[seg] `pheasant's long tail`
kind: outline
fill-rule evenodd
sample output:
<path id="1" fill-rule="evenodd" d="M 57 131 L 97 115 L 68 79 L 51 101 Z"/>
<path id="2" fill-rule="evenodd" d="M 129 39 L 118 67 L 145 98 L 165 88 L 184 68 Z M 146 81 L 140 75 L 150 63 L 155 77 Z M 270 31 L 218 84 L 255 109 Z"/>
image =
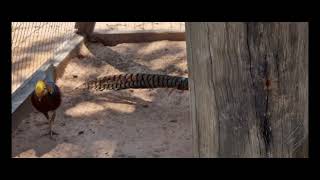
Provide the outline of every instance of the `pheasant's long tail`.
<path id="1" fill-rule="evenodd" d="M 82 89 L 83 88 L 90 90 L 101 90 L 99 91 L 107 90 L 117 90 L 135 88 L 133 89 L 154 88 L 175 88 L 181 90 L 188 90 L 188 78 L 181 77 L 175 76 L 164 75 L 154 74 L 149 74 L 139 73 L 137 74 L 123 74 L 107 76 L 98 78 L 87 82 L 82 85 Z"/>

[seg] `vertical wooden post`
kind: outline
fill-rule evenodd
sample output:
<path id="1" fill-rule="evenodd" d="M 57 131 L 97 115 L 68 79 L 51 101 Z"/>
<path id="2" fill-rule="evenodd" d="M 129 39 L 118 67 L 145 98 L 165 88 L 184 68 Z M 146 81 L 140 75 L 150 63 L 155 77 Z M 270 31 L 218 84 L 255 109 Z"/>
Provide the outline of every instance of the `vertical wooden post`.
<path id="1" fill-rule="evenodd" d="M 95 23 L 96 22 L 76 22 L 75 27 L 78 30 L 75 32 L 86 37 L 90 37 L 91 33 L 94 31 Z"/>
<path id="2" fill-rule="evenodd" d="M 194 153 L 195 157 L 308 157 L 308 23 L 221 23 L 199 23 L 186 23 L 187 57 L 188 58 L 191 116 L 193 123 L 193 131 Z"/>

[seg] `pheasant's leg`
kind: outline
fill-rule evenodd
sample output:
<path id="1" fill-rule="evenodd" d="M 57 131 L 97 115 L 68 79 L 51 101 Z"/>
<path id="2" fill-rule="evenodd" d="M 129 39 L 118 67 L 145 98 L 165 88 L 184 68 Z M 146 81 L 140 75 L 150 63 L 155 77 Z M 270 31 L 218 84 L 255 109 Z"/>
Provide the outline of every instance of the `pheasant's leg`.
<path id="1" fill-rule="evenodd" d="M 53 135 L 52 130 L 52 124 L 53 122 L 51 117 L 49 124 L 50 132 L 49 130 L 50 134 L 51 139 L 52 137 L 52 133 Z"/>
<path id="2" fill-rule="evenodd" d="M 57 133 L 52 130 L 54 121 L 55 120 L 56 112 L 54 111 L 51 117 L 50 122 L 50 137 L 52 138 L 53 135 L 58 135 L 58 133 Z"/>
<path id="3" fill-rule="evenodd" d="M 53 124 L 55 117 L 55 112 L 54 112 L 51 117 L 50 119 L 48 115 L 49 125 L 49 132 L 45 134 L 41 135 L 44 136 L 50 135 L 51 139 L 53 136 L 54 135 L 58 135 L 58 133 L 57 133 L 52 130 L 53 126 Z"/>

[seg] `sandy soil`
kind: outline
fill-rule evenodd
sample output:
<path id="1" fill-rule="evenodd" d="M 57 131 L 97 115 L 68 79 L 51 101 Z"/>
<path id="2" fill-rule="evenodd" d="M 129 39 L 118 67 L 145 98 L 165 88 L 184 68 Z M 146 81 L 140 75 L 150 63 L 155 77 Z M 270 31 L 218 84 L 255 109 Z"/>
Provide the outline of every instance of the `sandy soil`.
<path id="1" fill-rule="evenodd" d="M 189 117 L 189 92 L 176 90 L 169 94 L 170 89 L 133 89 L 118 91 L 89 92 L 81 91 L 72 91 L 72 88 L 93 77 L 123 73 L 135 73 L 139 72 L 177 75 L 187 77 L 186 46 L 184 42 L 157 41 L 159 42 L 132 44 L 121 44 L 111 47 L 107 47 L 100 44 L 87 44 L 87 49 L 82 49 L 82 55 L 77 58 L 72 59 L 66 68 L 63 77 L 56 82 L 63 92 L 63 104 L 58 110 L 54 130 L 59 134 L 53 141 L 47 136 L 41 136 L 48 131 L 48 125 L 44 116 L 34 110 L 25 119 L 18 128 L 12 139 L 12 157 L 19 157 L 147 157 L 192 157 L 191 124 Z"/>

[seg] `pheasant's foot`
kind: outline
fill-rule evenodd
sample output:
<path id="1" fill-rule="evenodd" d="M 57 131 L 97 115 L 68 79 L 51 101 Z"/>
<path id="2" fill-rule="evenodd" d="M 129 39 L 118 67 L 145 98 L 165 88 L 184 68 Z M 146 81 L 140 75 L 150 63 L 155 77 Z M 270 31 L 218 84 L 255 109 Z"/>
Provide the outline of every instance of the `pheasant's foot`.
<path id="1" fill-rule="evenodd" d="M 50 135 L 50 139 L 51 137 L 52 139 L 53 135 L 59 135 L 59 133 L 57 133 L 54 131 L 49 131 L 49 132 L 42 135 L 40 136 L 46 136 Z"/>

